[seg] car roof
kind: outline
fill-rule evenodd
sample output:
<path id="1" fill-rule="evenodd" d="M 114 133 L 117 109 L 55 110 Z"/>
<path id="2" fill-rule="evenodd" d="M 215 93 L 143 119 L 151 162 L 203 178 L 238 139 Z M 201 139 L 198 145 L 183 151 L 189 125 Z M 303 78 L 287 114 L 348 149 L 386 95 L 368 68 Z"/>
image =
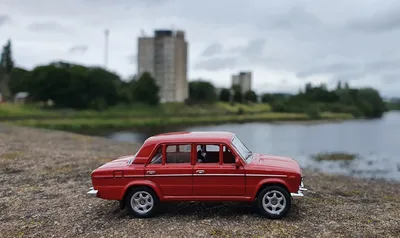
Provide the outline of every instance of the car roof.
<path id="1" fill-rule="evenodd" d="M 228 143 L 232 140 L 235 135 L 234 133 L 221 131 L 197 131 L 193 132 L 172 132 L 160 134 L 150 137 L 145 141 L 148 143 L 157 143 L 155 144 L 164 143 L 175 143 L 186 142 L 211 143 L 216 142 L 220 143 L 221 142 Z"/>

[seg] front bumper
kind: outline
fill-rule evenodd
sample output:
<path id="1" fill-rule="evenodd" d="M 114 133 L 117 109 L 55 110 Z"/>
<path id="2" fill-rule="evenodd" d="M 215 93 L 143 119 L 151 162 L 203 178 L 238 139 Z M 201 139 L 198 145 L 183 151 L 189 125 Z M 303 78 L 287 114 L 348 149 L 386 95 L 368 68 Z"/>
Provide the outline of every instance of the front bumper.
<path id="1" fill-rule="evenodd" d="M 295 193 L 291 193 L 292 198 L 297 198 L 302 197 L 304 196 L 303 191 L 307 191 L 308 190 L 304 187 L 303 178 L 302 178 L 299 188 L 299 190 Z"/>
<path id="2" fill-rule="evenodd" d="M 97 197 L 98 191 L 99 190 L 95 190 L 93 189 L 95 188 L 91 187 L 89 192 L 87 192 L 88 195 L 93 197 Z"/>

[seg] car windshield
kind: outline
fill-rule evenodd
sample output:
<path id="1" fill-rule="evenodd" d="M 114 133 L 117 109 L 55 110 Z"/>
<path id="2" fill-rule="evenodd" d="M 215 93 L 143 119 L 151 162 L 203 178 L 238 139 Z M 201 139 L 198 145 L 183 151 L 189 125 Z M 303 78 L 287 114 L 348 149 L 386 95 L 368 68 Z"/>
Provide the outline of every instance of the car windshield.
<path id="1" fill-rule="evenodd" d="M 248 163 L 252 160 L 252 152 L 241 142 L 239 138 L 235 136 L 232 140 L 232 144 L 241 157 Z"/>
<path id="2" fill-rule="evenodd" d="M 131 165 L 136 157 L 137 153 L 136 152 L 134 156 L 133 154 L 132 158 L 131 156 L 127 162 L 129 166 L 130 165 Z"/>

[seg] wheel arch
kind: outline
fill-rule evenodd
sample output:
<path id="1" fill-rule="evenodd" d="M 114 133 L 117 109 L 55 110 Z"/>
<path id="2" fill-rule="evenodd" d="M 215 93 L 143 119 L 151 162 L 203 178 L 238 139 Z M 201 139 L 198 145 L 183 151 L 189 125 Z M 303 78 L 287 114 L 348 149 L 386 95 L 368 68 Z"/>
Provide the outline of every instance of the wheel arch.
<path id="1" fill-rule="evenodd" d="M 260 181 L 260 182 L 257 186 L 254 194 L 253 195 L 252 200 L 258 199 L 257 198 L 261 191 L 267 187 L 272 186 L 276 186 L 280 187 L 284 189 L 290 194 L 290 191 L 288 185 L 285 180 L 279 179 L 267 179 Z"/>
<path id="2" fill-rule="evenodd" d="M 163 198 L 160 188 L 154 182 L 146 180 L 143 180 L 139 181 L 135 181 L 130 183 L 125 187 L 122 195 L 120 201 L 124 202 L 127 195 L 133 188 L 142 187 L 146 187 L 150 189 L 155 193 L 158 198 L 158 199 L 162 200 Z"/>

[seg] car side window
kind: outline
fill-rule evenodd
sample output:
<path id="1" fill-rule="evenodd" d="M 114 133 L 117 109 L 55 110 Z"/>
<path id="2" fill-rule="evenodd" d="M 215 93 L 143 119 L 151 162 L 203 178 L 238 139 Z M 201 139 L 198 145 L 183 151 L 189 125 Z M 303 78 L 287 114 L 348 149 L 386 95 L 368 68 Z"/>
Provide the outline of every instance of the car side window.
<path id="1" fill-rule="evenodd" d="M 166 149 L 166 162 L 167 164 L 186 163 L 190 164 L 191 160 L 191 145 L 189 144 L 179 144 L 175 145 L 168 145 Z"/>
<path id="2" fill-rule="evenodd" d="M 156 152 L 152 158 L 151 163 L 152 164 L 161 164 L 162 162 L 162 146 L 159 146 Z"/>
<path id="3" fill-rule="evenodd" d="M 218 164 L 219 162 L 219 154 L 220 148 L 218 144 L 197 144 L 196 147 L 197 152 L 196 157 L 197 164 L 198 163 L 214 163 Z"/>
<path id="4" fill-rule="evenodd" d="M 235 159 L 234 154 L 229 150 L 231 149 L 227 148 L 224 144 L 223 149 L 223 164 L 231 164 L 235 163 Z"/>

